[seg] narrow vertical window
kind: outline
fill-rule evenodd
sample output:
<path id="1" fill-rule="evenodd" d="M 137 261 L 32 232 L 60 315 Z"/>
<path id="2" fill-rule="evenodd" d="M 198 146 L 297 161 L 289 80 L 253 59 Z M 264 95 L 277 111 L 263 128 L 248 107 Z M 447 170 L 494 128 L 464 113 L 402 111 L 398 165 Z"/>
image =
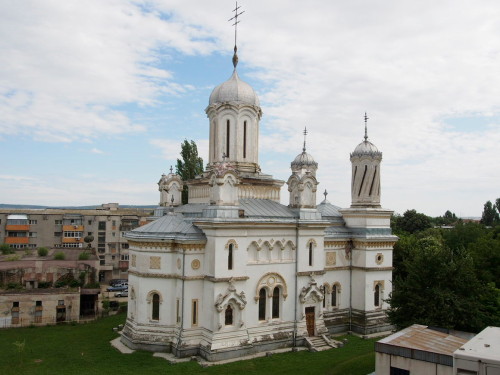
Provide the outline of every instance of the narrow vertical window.
<path id="1" fill-rule="evenodd" d="M 160 298 L 158 294 L 156 292 L 152 297 L 152 315 L 151 319 L 154 320 L 159 320 L 159 308 Z"/>
<path id="2" fill-rule="evenodd" d="M 264 288 L 262 288 L 259 292 L 259 312 L 258 310 L 259 320 L 261 321 L 265 320 L 266 314 L 266 292 Z"/>
<path id="3" fill-rule="evenodd" d="M 233 244 L 231 244 L 229 245 L 228 254 L 228 270 L 232 270 L 233 268 Z"/>
<path id="4" fill-rule="evenodd" d="M 180 301 L 178 298 L 176 301 L 176 322 L 179 323 L 180 321 Z"/>
<path id="5" fill-rule="evenodd" d="M 333 285 L 332 290 L 331 303 L 332 307 L 337 307 L 337 285 Z"/>
<path id="6" fill-rule="evenodd" d="M 374 304 L 376 307 L 380 306 L 380 284 L 378 284 L 375 286 L 374 297 Z"/>
<path id="7" fill-rule="evenodd" d="M 233 325 L 233 310 L 231 306 L 232 305 L 228 305 L 225 311 L 225 325 Z"/>
<path id="8" fill-rule="evenodd" d="M 363 175 L 360 186 L 358 194 L 359 197 L 363 188 L 364 181 L 367 173 L 367 165 L 365 165 L 365 167 Z"/>
<path id="9" fill-rule="evenodd" d="M 230 153 L 230 122 L 231 121 L 227 120 L 226 129 L 226 157 L 228 157 L 229 159 Z"/>
<path id="10" fill-rule="evenodd" d="M 326 286 L 323 288 L 325 288 L 324 291 L 324 297 L 322 302 L 322 306 L 325 310 L 326 306 Z"/>
<path id="11" fill-rule="evenodd" d="M 312 266 L 313 264 L 313 245 L 311 241 L 309 244 L 309 266 Z"/>
<path id="12" fill-rule="evenodd" d="M 273 291 L 272 302 L 272 318 L 279 318 L 280 316 L 280 305 L 279 307 L 280 299 L 280 291 L 279 287 L 275 287 Z"/>
<path id="13" fill-rule="evenodd" d="M 247 121 L 244 121 L 243 138 L 243 158 L 246 158 L 246 151 L 247 133 Z"/>
<path id="14" fill-rule="evenodd" d="M 198 300 L 192 300 L 192 325 L 195 326 L 198 324 Z"/>

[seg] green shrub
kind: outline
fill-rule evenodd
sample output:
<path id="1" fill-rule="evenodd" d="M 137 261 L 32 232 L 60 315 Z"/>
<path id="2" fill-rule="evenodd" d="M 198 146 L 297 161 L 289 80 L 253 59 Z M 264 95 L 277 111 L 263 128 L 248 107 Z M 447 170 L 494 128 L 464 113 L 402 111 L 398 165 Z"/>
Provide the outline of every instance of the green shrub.
<path id="1" fill-rule="evenodd" d="M 54 259 L 57 260 L 63 260 L 65 259 L 65 255 L 64 252 L 58 252 L 54 254 Z"/>
<path id="2" fill-rule="evenodd" d="M 6 259 L 8 261 L 16 261 L 21 259 L 22 258 L 18 255 L 13 254 L 9 255 Z"/>
<path id="3" fill-rule="evenodd" d="M 44 289 L 49 288 L 53 285 L 52 284 L 51 282 L 38 282 L 38 288 Z"/>
<path id="4" fill-rule="evenodd" d="M 12 250 L 8 244 L 4 244 L 0 245 L 0 250 L 3 255 L 11 254 L 15 251 Z"/>
<path id="5" fill-rule="evenodd" d="M 11 282 L 7 283 L 7 289 L 22 289 L 22 285 L 16 282 Z"/>
<path id="6" fill-rule="evenodd" d="M 84 288 L 91 289 L 100 289 L 100 283 L 96 282 L 92 282 L 94 283 L 89 283 L 84 286 Z"/>
<path id="7" fill-rule="evenodd" d="M 37 251 L 39 256 L 42 257 L 47 256 L 48 254 L 48 249 L 45 247 L 41 247 L 37 249 L 39 250 Z"/>
<path id="8" fill-rule="evenodd" d="M 80 252 L 78 259 L 81 260 L 88 260 L 90 256 L 89 253 L 85 252 L 81 253 Z"/>

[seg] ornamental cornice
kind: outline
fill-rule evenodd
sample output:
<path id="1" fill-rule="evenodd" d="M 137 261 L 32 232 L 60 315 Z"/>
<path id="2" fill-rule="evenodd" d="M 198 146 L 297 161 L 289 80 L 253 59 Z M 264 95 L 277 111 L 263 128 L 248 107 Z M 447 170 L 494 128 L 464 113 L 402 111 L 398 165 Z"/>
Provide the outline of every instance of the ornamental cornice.
<path id="1" fill-rule="evenodd" d="M 132 250 L 142 251 L 162 249 L 173 251 L 184 250 L 190 251 L 203 250 L 205 249 L 205 243 L 178 243 L 171 241 L 151 242 L 153 241 L 143 242 L 129 240 L 128 242 L 130 246 L 135 248 Z"/>
<path id="2" fill-rule="evenodd" d="M 311 277 L 315 275 L 324 275 L 325 273 L 325 271 L 323 270 L 318 270 L 316 271 L 307 271 L 297 272 L 297 276 L 309 276 Z"/>
<path id="3" fill-rule="evenodd" d="M 139 277 L 150 278 L 169 279 L 188 280 L 202 280 L 206 278 L 208 276 L 203 275 L 193 276 L 182 276 L 179 274 L 170 274 L 152 273 L 142 272 L 130 270 L 129 269 L 128 273 L 135 276 Z"/>
<path id="4" fill-rule="evenodd" d="M 329 241 L 324 241 L 324 245 L 325 251 L 327 247 L 330 248 L 338 248 L 342 249 L 345 248 L 348 242 L 348 241 L 343 240 L 337 241 L 327 240 Z"/>
<path id="5" fill-rule="evenodd" d="M 394 267 L 364 267 L 352 266 L 352 269 L 355 270 L 360 270 L 368 272 L 385 271 L 390 271 L 394 270 Z"/>
<path id="6" fill-rule="evenodd" d="M 232 277 L 216 278 L 212 276 L 204 276 L 205 280 L 216 283 L 221 282 L 229 282 L 230 280 L 235 281 L 245 281 L 249 279 L 249 277 L 247 276 L 238 276 Z"/>
<path id="7" fill-rule="evenodd" d="M 370 241 L 354 240 L 354 250 L 359 250 L 359 247 L 364 248 L 384 248 L 384 247 L 388 248 L 392 248 L 397 241 Z"/>
<path id="8" fill-rule="evenodd" d="M 350 266 L 340 266 L 336 267 L 334 266 L 332 267 L 325 267 L 324 271 L 338 271 L 349 270 L 350 268 Z"/>

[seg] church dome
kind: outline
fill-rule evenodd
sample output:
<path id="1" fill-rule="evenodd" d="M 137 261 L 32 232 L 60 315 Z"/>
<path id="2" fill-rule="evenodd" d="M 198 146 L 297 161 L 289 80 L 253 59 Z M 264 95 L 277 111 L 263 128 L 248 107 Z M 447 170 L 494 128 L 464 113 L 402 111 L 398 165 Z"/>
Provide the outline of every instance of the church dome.
<path id="1" fill-rule="evenodd" d="M 209 106 L 216 103 L 233 102 L 237 102 L 255 106 L 260 106 L 259 100 L 255 92 L 251 86 L 239 78 L 236 69 L 234 69 L 232 76 L 225 82 L 217 86 L 211 93 L 209 101 Z"/>
<path id="2" fill-rule="evenodd" d="M 381 153 L 375 145 L 367 140 L 366 140 L 362 142 L 361 142 L 355 149 L 351 156 L 360 155 L 381 155 Z"/>
<path id="3" fill-rule="evenodd" d="M 317 167 L 318 163 L 315 161 L 313 157 L 304 150 L 301 154 L 297 155 L 297 156 L 291 164 L 292 167 L 313 166 Z"/>

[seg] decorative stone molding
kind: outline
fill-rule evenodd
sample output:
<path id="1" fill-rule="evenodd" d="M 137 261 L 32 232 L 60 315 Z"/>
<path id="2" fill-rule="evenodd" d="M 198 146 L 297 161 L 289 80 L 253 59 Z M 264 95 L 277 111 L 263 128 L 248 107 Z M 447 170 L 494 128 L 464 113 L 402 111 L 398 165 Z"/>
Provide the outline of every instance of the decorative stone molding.
<path id="1" fill-rule="evenodd" d="M 152 302 L 152 299 L 154 294 L 158 294 L 159 298 L 159 303 L 161 304 L 163 301 L 163 297 L 161 293 L 159 291 L 155 290 L 150 290 L 147 295 L 146 300 L 148 304 Z"/>
<path id="2" fill-rule="evenodd" d="M 384 259 L 384 255 L 381 253 L 377 253 L 375 257 L 375 261 L 378 265 L 382 264 Z"/>
<path id="3" fill-rule="evenodd" d="M 336 253 L 334 252 L 327 252 L 326 255 L 326 260 L 325 262 L 326 266 L 332 266 L 336 265 Z"/>
<path id="4" fill-rule="evenodd" d="M 317 285 L 317 284 L 313 277 L 311 275 L 311 278 L 307 286 L 304 286 L 301 290 L 299 297 L 300 302 L 303 304 L 307 302 L 307 301 L 311 301 L 318 302 L 323 301 L 324 297 L 323 293 Z"/>
<path id="5" fill-rule="evenodd" d="M 324 241 L 324 247 L 327 248 L 345 248 L 346 245 L 348 241 Z"/>
<path id="6" fill-rule="evenodd" d="M 225 249 L 228 249 L 230 244 L 232 244 L 234 249 L 238 249 L 238 245 L 236 241 L 233 239 L 229 239 L 231 240 L 228 240 L 225 246 Z"/>
<path id="7" fill-rule="evenodd" d="M 350 266 L 338 266 L 336 267 L 325 267 L 325 271 L 334 271 L 349 270 L 350 268 Z"/>
<path id="8" fill-rule="evenodd" d="M 353 266 L 352 269 L 355 270 L 362 270 L 367 272 L 384 271 L 391 271 L 395 268 L 393 267 L 363 267 Z"/>
<path id="9" fill-rule="evenodd" d="M 389 248 L 393 247 L 396 242 L 397 241 L 365 241 L 355 240 L 354 242 L 355 248 Z"/>
<path id="10" fill-rule="evenodd" d="M 324 270 L 320 270 L 318 271 L 305 271 L 297 272 L 297 276 L 309 276 L 311 277 L 315 275 L 324 275 L 325 273 L 325 271 Z"/>
<path id="11" fill-rule="evenodd" d="M 152 269 L 161 269 L 161 257 L 157 256 L 150 256 L 150 264 L 149 268 Z"/>
<path id="12" fill-rule="evenodd" d="M 177 269 L 180 270 L 181 268 L 181 263 L 182 263 L 180 258 L 177 258 L 176 263 Z"/>
<path id="13" fill-rule="evenodd" d="M 287 286 L 284 278 L 278 273 L 270 272 L 262 276 L 257 284 L 254 299 L 257 303 L 259 299 L 259 293 L 262 288 L 266 288 L 268 296 L 272 296 L 272 292 L 275 287 L 281 287 L 282 291 L 283 298 L 285 301 L 288 295 Z"/>
<path id="14" fill-rule="evenodd" d="M 249 277 L 247 276 L 240 276 L 230 277 L 220 278 L 216 278 L 212 276 L 205 276 L 204 278 L 208 281 L 217 283 L 220 282 L 228 282 L 232 279 L 234 281 L 245 281 L 249 279 Z"/>
<path id="15" fill-rule="evenodd" d="M 375 287 L 378 285 L 380 285 L 382 291 L 383 290 L 385 289 L 385 281 L 383 280 L 375 280 L 373 283 L 373 291 L 375 291 Z"/>
<path id="16" fill-rule="evenodd" d="M 131 267 L 136 267 L 136 262 L 137 258 L 136 254 L 132 254 L 131 257 Z"/>
<path id="17" fill-rule="evenodd" d="M 181 250 L 195 251 L 196 250 L 204 250 L 206 242 L 200 243 L 176 243 L 171 241 L 153 242 L 141 242 L 137 241 L 129 240 L 129 245 L 133 248 L 139 251 L 142 250 L 154 250 L 165 249 L 168 251 L 173 252 Z"/>
<path id="18" fill-rule="evenodd" d="M 217 297 L 214 305 L 217 311 L 220 312 L 224 311 L 230 301 L 234 301 L 234 303 L 238 306 L 240 310 L 244 309 L 247 303 L 246 298 L 244 291 L 242 291 L 239 293 L 236 292 L 236 289 L 233 283 L 233 279 L 228 280 L 229 286 L 224 294 L 220 293 Z"/>
<path id="19" fill-rule="evenodd" d="M 199 269 L 201 264 L 199 260 L 198 259 L 194 259 L 191 263 L 191 267 L 194 271 L 195 270 Z"/>

